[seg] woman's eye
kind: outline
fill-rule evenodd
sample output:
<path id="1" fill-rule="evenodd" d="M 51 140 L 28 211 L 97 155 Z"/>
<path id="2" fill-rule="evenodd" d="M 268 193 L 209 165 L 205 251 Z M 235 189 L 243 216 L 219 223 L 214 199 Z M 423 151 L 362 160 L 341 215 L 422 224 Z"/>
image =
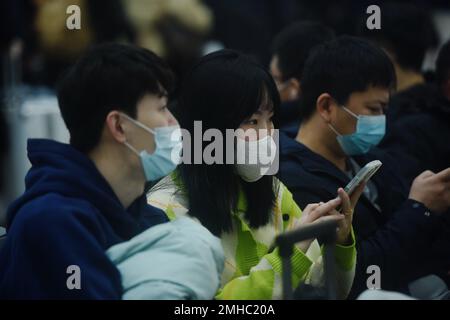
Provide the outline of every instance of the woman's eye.
<path id="1" fill-rule="evenodd" d="M 251 119 L 247 121 L 247 124 L 253 125 L 257 125 L 258 121 L 255 119 Z"/>

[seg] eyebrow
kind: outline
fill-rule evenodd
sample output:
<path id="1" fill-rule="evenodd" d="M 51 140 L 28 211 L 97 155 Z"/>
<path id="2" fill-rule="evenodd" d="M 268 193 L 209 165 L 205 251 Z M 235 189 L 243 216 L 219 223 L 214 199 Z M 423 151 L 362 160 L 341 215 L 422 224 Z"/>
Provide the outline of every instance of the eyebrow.
<path id="1" fill-rule="evenodd" d="M 368 101 L 365 103 L 366 105 L 373 104 L 377 103 L 383 105 L 387 105 L 388 103 L 388 101 L 386 100 L 380 100 L 376 99 L 378 100 L 372 100 Z"/>

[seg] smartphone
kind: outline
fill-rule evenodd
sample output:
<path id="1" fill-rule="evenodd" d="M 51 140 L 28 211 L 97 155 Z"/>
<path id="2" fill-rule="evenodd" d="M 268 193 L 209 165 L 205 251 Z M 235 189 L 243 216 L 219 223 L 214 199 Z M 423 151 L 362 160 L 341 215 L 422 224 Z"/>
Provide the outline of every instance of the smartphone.
<path id="1" fill-rule="evenodd" d="M 366 183 L 378 170 L 382 165 L 382 162 L 378 160 L 374 160 L 366 164 L 356 175 L 347 185 L 344 189 L 349 196 L 353 193 L 356 188 L 362 183 Z"/>

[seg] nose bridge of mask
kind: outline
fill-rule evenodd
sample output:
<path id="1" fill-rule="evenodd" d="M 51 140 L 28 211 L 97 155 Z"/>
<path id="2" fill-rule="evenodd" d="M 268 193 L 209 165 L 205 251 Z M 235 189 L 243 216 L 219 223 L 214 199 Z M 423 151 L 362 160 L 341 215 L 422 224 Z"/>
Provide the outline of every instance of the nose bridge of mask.
<path id="1" fill-rule="evenodd" d="M 343 107 L 345 111 L 357 118 L 357 123 L 356 130 L 353 134 L 345 135 L 338 135 L 337 139 L 343 151 L 348 155 L 355 155 L 367 153 L 371 147 L 377 145 L 383 137 L 385 133 L 386 118 L 385 115 L 374 116 L 356 115 L 345 107 Z"/>
<path id="2" fill-rule="evenodd" d="M 358 122 L 358 130 L 365 133 L 366 134 L 384 134 L 385 130 L 386 123 L 386 119 L 385 115 L 379 115 L 377 116 L 367 116 L 361 117 L 359 121 Z"/>
<path id="3" fill-rule="evenodd" d="M 237 159 L 236 168 L 238 173 L 242 179 L 248 182 L 253 182 L 258 180 L 269 171 L 276 156 L 276 143 L 271 135 L 268 135 L 260 139 L 248 141 L 238 138 L 237 155 Z M 246 161 L 246 154 L 248 150 L 249 161 Z"/>
<path id="4" fill-rule="evenodd" d="M 356 132 L 363 134 L 376 135 L 383 133 L 385 129 L 386 119 L 385 115 L 374 115 L 370 116 L 366 115 L 357 115 L 343 105 L 344 110 L 357 119 L 357 123 Z M 381 121 L 381 126 L 380 124 Z"/>
<path id="5" fill-rule="evenodd" d="M 271 162 L 267 158 L 271 156 L 273 152 L 273 147 L 274 141 L 272 144 L 273 138 L 268 134 L 262 138 L 255 140 L 247 140 L 239 138 L 237 139 L 236 152 L 235 156 L 238 164 L 245 164 L 243 163 L 252 164 L 267 164 L 264 162 Z M 269 156 L 267 156 L 266 152 L 270 152 Z"/>
<path id="6" fill-rule="evenodd" d="M 154 130 L 155 134 L 155 141 L 157 146 L 161 148 L 168 147 L 172 146 L 173 145 L 179 144 L 182 139 L 182 136 L 180 126 L 176 125 L 172 126 L 162 127 L 159 127 Z"/>
<path id="7" fill-rule="evenodd" d="M 342 106 L 345 111 L 357 119 L 356 132 L 367 134 L 379 134 L 384 132 L 384 128 L 386 121 L 385 115 L 365 116 L 367 115 L 357 115 L 346 107 Z M 380 121 L 381 121 L 383 125 L 380 125 Z"/>
<path id="8" fill-rule="evenodd" d="M 237 142 L 236 146 L 236 150 L 235 157 L 238 165 L 239 164 L 256 164 L 258 155 L 257 154 L 258 148 L 257 144 L 257 140 L 248 140 L 241 138 L 238 137 L 236 141 Z"/>

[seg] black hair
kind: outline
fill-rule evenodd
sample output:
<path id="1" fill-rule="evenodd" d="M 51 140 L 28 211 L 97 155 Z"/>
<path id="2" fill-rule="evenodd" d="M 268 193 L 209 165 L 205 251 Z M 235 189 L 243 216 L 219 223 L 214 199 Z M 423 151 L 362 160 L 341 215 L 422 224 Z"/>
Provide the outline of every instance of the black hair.
<path id="1" fill-rule="evenodd" d="M 437 84 L 440 86 L 444 84 L 450 77 L 450 40 L 443 45 L 443 46 L 440 50 L 436 63 L 436 76 Z"/>
<path id="2" fill-rule="evenodd" d="M 174 80 L 171 71 L 163 61 L 151 51 L 131 45 L 113 44 L 102 44 L 87 51 L 63 78 L 57 89 L 58 100 L 63 119 L 70 133 L 70 144 L 81 152 L 86 153 L 90 152 L 99 142 L 107 114 L 113 110 L 120 110 L 134 118 L 136 114 L 136 106 L 140 99 L 147 93 L 161 96 L 171 93 Z"/>
<path id="3" fill-rule="evenodd" d="M 235 51 L 229 50 L 221 50 L 204 57 L 196 64 L 184 80 L 180 96 L 178 113 L 180 125 L 192 134 L 194 130 L 194 121 L 202 121 L 203 130 L 214 128 L 220 130 L 225 138 L 226 129 L 236 129 L 265 103 L 273 107 L 275 116 L 278 112 L 280 100 L 276 86 L 270 74 L 261 66 L 248 57 Z M 238 196 L 241 191 L 245 194 L 247 205 L 245 217 L 251 227 L 263 226 L 269 222 L 271 210 L 275 202 L 276 185 L 272 176 L 264 176 L 258 181 L 251 183 L 246 182 L 237 175 L 233 164 L 187 164 L 183 163 L 178 168 L 178 172 L 189 202 L 189 210 L 191 215 L 199 219 L 203 225 L 216 235 L 232 230 L 232 212 L 237 209 Z M 223 156 L 227 150 L 224 145 Z"/>
<path id="4" fill-rule="evenodd" d="M 394 69 L 392 64 L 385 52 L 366 41 L 355 37 L 345 36 L 341 36 L 336 39 L 318 46 L 313 51 L 310 55 L 305 65 L 303 76 L 301 80 L 302 84 L 303 92 L 301 100 L 302 107 L 300 111 L 302 119 L 307 120 L 315 112 L 317 98 L 323 93 L 328 93 L 341 105 L 346 103 L 353 92 L 363 92 L 371 86 L 393 89 L 396 82 Z"/>
<path id="5" fill-rule="evenodd" d="M 430 14 L 426 7 L 419 6 L 416 4 L 392 2 L 381 5 L 381 29 L 377 29 L 369 30 L 366 26 L 366 22 L 367 16 L 361 21 L 359 30 L 361 35 L 369 39 L 374 41 L 395 55 L 397 63 L 403 68 L 413 70 L 417 72 L 421 71 L 425 55 L 428 49 L 436 47 L 439 42 L 439 36 Z"/>
<path id="6" fill-rule="evenodd" d="M 302 74 L 305 62 L 312 48 L 320 44 L 333 39 L 335 35 L 333 30 L 318 22 L 308 21 L 296 22 L 288 26 L 277 35 L 273 43 L 273 54 L 278 56 L 278 66 L 281 72 L 283 80 L 287 80 L 290 78 L 295 78 L 300 81 Z"/>

